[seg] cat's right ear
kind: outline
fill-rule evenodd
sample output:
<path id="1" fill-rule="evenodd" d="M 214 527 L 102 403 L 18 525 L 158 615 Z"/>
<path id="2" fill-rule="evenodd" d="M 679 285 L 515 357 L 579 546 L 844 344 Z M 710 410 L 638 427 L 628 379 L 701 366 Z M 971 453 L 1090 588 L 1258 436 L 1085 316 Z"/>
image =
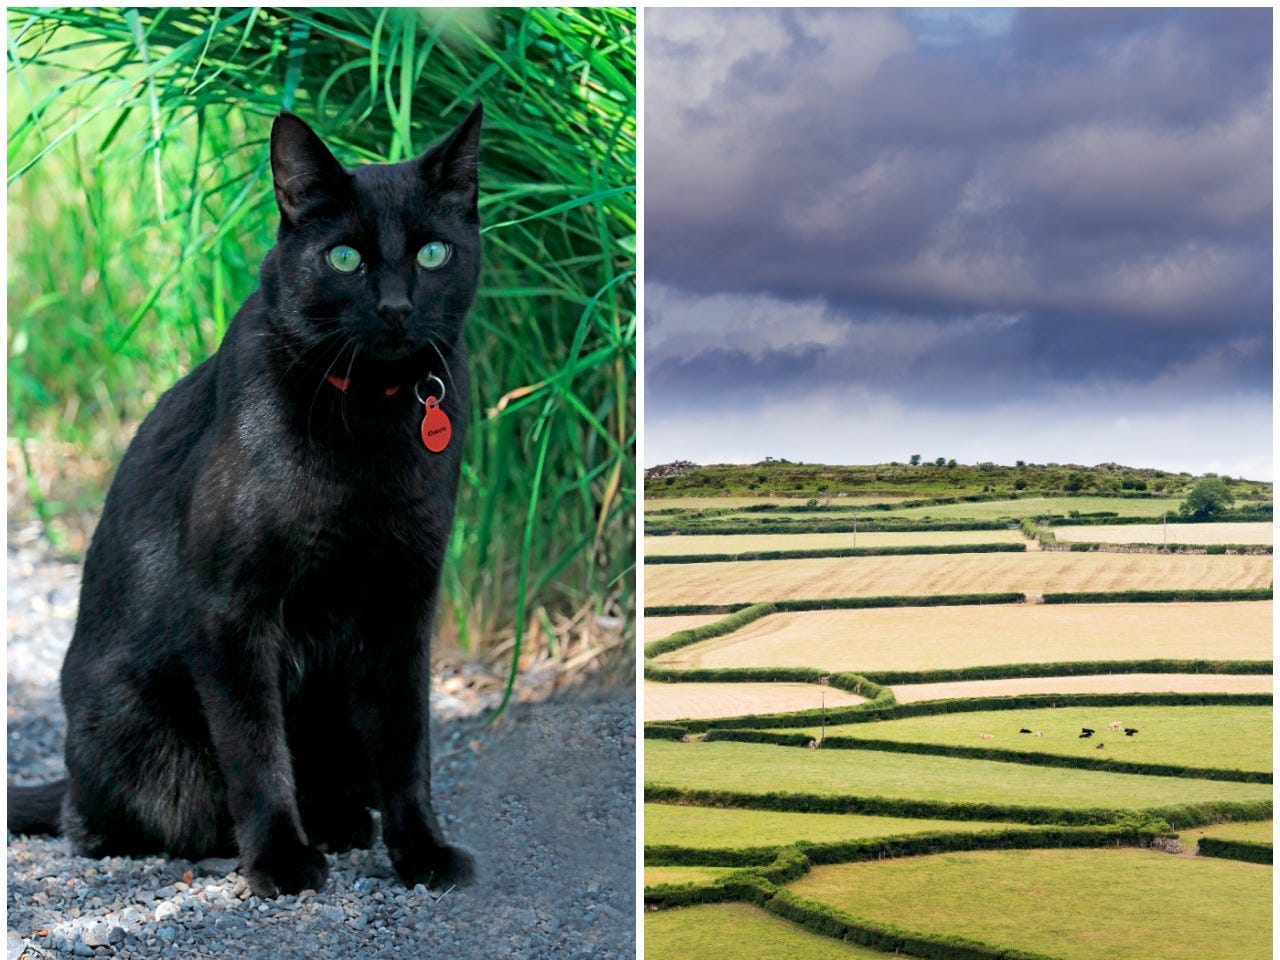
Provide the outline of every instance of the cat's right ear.
<path id="1" fill-rule="evenodd" d="M 270 151 L 275 195 L 283 223 L 293 226 L 325 207 L 340 201 L 350 189 L 349 175 L 313 130 L 302 120 L 292 113 L 282 112 L 276 118 L 272 126 Z"/>

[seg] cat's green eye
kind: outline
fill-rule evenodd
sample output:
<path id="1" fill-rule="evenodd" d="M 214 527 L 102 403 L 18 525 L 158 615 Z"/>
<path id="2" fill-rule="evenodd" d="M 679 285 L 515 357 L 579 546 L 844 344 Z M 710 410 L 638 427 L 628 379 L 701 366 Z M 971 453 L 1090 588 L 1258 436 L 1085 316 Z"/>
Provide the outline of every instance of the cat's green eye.
<path id="1" fill-rule="evenodd" d="M 427 270 L 433 270 L 438 268 L 448 261 L 452 248 L 448 243 L 440 241 L 432 241 L 423 246 L 418 252 L 417 259 L 418 264 Z"/>
<path id="2" fill-rule="evenodd" d="M 361 266 L 362 258 L 359 252 L 347 245 L 338 245 L 329 251 L 328 258 L 331 265 L 340 272 L 351 273 L 355 271 Z"/>

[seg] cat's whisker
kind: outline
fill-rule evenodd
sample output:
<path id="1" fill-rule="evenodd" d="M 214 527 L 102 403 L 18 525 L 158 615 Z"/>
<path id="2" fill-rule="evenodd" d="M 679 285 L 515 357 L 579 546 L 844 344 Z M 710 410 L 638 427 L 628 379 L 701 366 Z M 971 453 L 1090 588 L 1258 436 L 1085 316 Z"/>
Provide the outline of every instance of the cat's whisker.
<path id="1" fill-rule="evenodd" d="M 433 347 L 439 356 L 444 367 L 445 374 L 449 381 L 449 388 L 457 394 L 456 388 L 447 359 L 440 347 L 436 342 L 434 338 L 428 340 L 429 344 Z"/>

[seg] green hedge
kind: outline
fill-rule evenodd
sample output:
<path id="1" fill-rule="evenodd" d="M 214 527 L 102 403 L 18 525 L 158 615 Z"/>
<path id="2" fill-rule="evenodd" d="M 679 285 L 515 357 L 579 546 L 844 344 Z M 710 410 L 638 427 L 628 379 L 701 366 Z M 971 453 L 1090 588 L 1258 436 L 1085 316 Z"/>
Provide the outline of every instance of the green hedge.
<path id="1" fill-rule="evenodd" d="M 666 909 L 687 906 L 726 902 L 744 902 L 762 905 L 777 891 L 768 881 L 754 873 L 746 873 L 739 875 L 730 875 L 709 884 L 663 884 L 644 888 L 644 902 L 648 909 Z"/>
<path id="2" fill-rule="evenodd" d="M 766 910 L 812 932 L 838 940 L 855 943 L 893 955 L 904 954 L 924 960 L 1054 960 L 1046 955 L 1020 951 L 956 937 L 913 932 L 890 926 L 853 918 L 823 903 L 801 898 L 786 890 L 780 890 L 764 904 Z"/>
<path id="3" fill-rule="evenodd" d="M 1031 765 L 1098 770 L 1106 772 L 1252 783 L 1272 783 L 1273 779 L 1271 772 L 1241 770 L 1229 768 L 1202 768 L 1165 764 L 1113 760 L 1103 757 L 1077 756 L 982 747 L 836 736 L 826 738 L 821 745 L 825 749 L 845 749 L 943 756 Z M 808 734 L 774 733 L 758 730 L 716 729 L 706 733 L 706 741 L 716 740 L 773 744 L 779 746 L 806 747 L 814 738 Z"/>
<path id="4" fill-rule="evenodd" d="M 800 612 L 831 609 L 853 609 L 895 607 L 924 607 L 1023 603 L 1026 598 L 1024 593 L 1007 592 L 1003 593 L 933 595 L 888 595 L 884 596 L 758 601 L 754 603 L 662 605 L 644 607 L 645 617 L 712 614 L 730 614 L 744 611 L 753 606 L 773 606 L 773 612 Z M 651 645 L 646 644 L 646 655 L 657 655 L 648 653 Z M 718 626 L 710 623 L 705 629 Z"/>
<path id="5" fill-rule="evenodd" d="M 1209 837 L 1200 837 L 1196 853 L 1201 856 L 1223 858 L 1268 865 L 1273 864 L 1273 846 L 1268 844 Z"/>
<path id="6" fill-rule="evenodd" d="M 687 727 L 660 723 L 645 723 L 644 728 L 644 738 L 679 741 L 689 734 Z"/>
<path id="7" fill-rule="evenodd" d="M 712 623 L 676 632 L 667 637 L 645 644 L 645 656 L 650 658 L 688 646 L 694 643 L 728 634 L 751 622 L 776 611 L 776 606 L 769 603 L 759 603 L 741 607 L 722 619 Z"/>
<path id="8" fill-rule="evenodd" d="M 1258 821 L 1272 818 L 1271 800 L 1241 801 L 1210 801 L 1144 809 L 1140 811 L 1105 808 L 1066 808 L 990 803 L 931 801 L 876 796 L 826 795 L 776 792 L 750 793 L 739 791 L 689 789 L 649 783 L 644 785 L 644 802 L 787 812 L 853 814 L 930 819 L 995 821 L 1064 826 L 1114 826 L 1134 823 L 1135 814 L 1145 822 L 1156 819 L 1165 821 L 1175 829 L 1185 829 L 1228 821 Z"/>
<path id="9" fill-rule="evenodd" d="M 1260 675 L 1273 673 L 1272 661 L 1238 661 L 1152 659 L 1146 660 L 1084 661 L 987 665 L 914 671 L 892 671 L 876 672 L 876 682 L 886 685 L 895 685 L 1017 678 L 1075 676 L 1103 674 L 1158 673 L 1234 675 Z"/>
<path id="10" fill-rule="evenodd" d="M 1265 522 L 1271 520 L 1273 515 L 1273 506 L 1268 503 L 1225 511 L 1212 517 L 1200 517 L 1184 516 L 1171 512 L 1169 521 L 1181 524 L 1247 522 Z M 1123 517 L 1094 514 L 1083 514 L 1077 517 L 1055 515 L 1044 519 L 1050 526 L 1106 526 L 1152 524 L 1161 522 L 1159 517 L 1127 516 Z"/>
<path id="11" fill-rule="evenodd" d="M 645 522 L 644 533 L 649 536 L 660 536 L 684 534 L 727 535 L 824 533 L 851 530 L 850 524 L 831 519 L 797 520 L 774 520 L 772 517 L 728 523 L 701 523 L 684 520 L 666 520 L 656 523 Z M 859 521 L 858 528 L 862 533 L 885 532 L 905 532 L 999 530 L 1008 529 L 1012 521 L 943 521 L 933 522 L 885 519 L 873 521 Z"/>
<path id="12" fill-rule="evenodd" d="M 993 710 L 1014 710 L 1080 706 L 1172 706 L 1195 705 L 1270 706 L 1274 697 L 1268 693 L 1163 693 L 1030 694 L 1014 696 L 961 698 L 886 704 L 875 703 L 826 709 L 828 724 L 871 722 L 909 717 Z M 767 729 L 814 726 L 821 721 L 822 711 L 818 709 L 786 713 L 682 721 L 694 733 L 715 729 Z"/>
<path id="13" fill-rule="evenodd" d="M 1045 593 L 1042 601 L 1047 604 L 1088 603 L 1184 602 L 1194 602 L 1272 600 L 1272 588 L 1198 590 L 1194 589 L 1178 590 L 1136 590 L 1101 592 Z"/>
<path id="14" fill-rule="evenodd" d="M 1165 546 L 1149 543 L 1123 543 L 1074 541 L 1065 544 L 1067 549 L 1072 552 L 1133 552 L 1156 553 L 1173 555 L 1190 554 L 1224 555 L 1228 554 L 1249 555 L 1270 555 L 1274 552 L 1270 545 L 1222 544 L 1205 544 L 1201 545 L 1182 543 Z"/>
<path id="15" fill-rule="evenodd" d="M 799 550 L 753 551 L 729 554 L 698 554 L 645 556 L 644 563 L 648 565 L 759 561 L 872 556 L 888 556 L 1017 552 L 1026 552 L 1026 545 L 1019 543 L 979 543 L 971 544 L 854 547 Z"/>

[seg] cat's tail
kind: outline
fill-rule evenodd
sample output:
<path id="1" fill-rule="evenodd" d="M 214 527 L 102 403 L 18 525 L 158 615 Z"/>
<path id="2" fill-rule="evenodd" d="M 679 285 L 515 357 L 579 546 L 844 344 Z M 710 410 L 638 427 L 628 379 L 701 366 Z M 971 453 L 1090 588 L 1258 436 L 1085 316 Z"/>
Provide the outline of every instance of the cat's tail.
<path id="1" fill-rule="evenodd" d="M 58 835 L 62 832 L 61 811 L 63 798 L 67 791 L 67 781 L 65 778 L 51 783 L 27 787 L 9 785 L 7 795 L 7 824 L 9 833 L 32 835 L 41 834 Z"/>

